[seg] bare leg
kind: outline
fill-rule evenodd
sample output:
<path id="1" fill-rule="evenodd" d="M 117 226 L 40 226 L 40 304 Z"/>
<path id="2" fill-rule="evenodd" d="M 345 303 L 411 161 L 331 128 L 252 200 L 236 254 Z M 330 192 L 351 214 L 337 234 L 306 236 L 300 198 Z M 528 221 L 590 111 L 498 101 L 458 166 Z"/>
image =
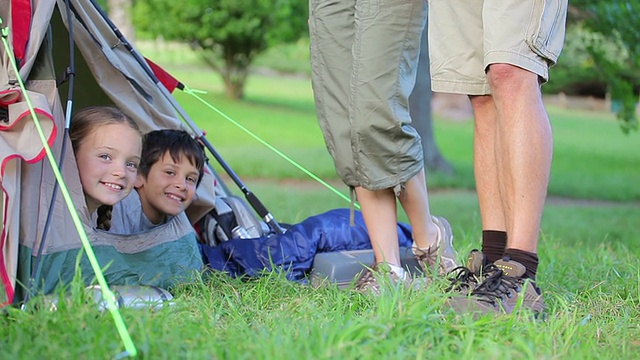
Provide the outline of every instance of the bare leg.
<path id="1" fill-rule="evenodd" d="M 397 228 L 397 209 L 395 195 L 392 189 L 373 191 L 356 186 L 356 191 L 365 223 L 369 233 L 376 262 L 386 262 L 400 267 L 400 261 Z M 437 229 L 432 220 L 430 212 L 424 171 L 422 171 L 405 183 L 405 187 L 399 198 L 412 226 L 414 241 L 419 248 L 427 248 L 437 241 Z"/>
<path id="2" fill-rule="evenodd" d="M 373 191 L 360 187 L 355 188 L 358 200 L 361 206 L 361 211 L 369 234 L 376 263 L 385 262 L 396 266 L 400 266 L 400 260 L 397 227 L 396 203 L 395 196 L 392 189 L 388 189 Z"/>
<path id="3" fill-rule="evenodd" d="M 501 141 L 496 141 L 497 161 L 500 173 L 499 182 L 502 201 L 506 217 L 506 230 L 509 235 L 507 247 L 536 253 L 542 213 L 549 179 L 552 156 L 552 133 L 548 117 L 543 104 L 537 75 L 515 66 L 504 64 L 495 64 L 490 66 L 487 76 L 491 87 L 497 113 L 497 138 Z"/>
<path id="4" fill-rule="evenodd" d="M 404 191 L 400 194 L 399 199 L 402 206 L 406 213 L 412 228 L 412 234 L 415 244 L 419 248 L 427 248 L 431 245 L 436 243 L 438 230 L 432 220 L 429 206 L 428 193 L 426 185 L 425 173 L 423 169 L 415 176 L 405 183 Z"/>
<path id="5" fill-rule="evenodd" d="M 495 150 L 499 147 L 497 132 L 497 112 L 494 101 L 490 95 L 485 96 L 470 96 L 471 102 L 474 112 L 475 125 L 474 130 L 474 171 L 482 225 L 482 230 L 489 230 L 506 231 L 505 215 L 500 190 L 500 179 L 499 172 L 502 166 Z"/>

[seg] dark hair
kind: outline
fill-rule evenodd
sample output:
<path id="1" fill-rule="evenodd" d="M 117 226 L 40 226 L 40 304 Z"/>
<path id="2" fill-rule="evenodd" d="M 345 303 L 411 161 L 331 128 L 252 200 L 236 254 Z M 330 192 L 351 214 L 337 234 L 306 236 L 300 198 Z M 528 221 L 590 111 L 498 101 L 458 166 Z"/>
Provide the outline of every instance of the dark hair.
<path id="1" fill-rule="evenodd" d="M 124 124 L 129 125 L 132 129 L 141 132 L 136 122 L 116 107 L 108 106 L 95 106 L 91 107 L 86 107 L 74 114 L 69 129 L 69 137 L 75 154 L 86 138 L 102 126 L 114 124 Z M 110 229 L 112 205 L 101 205 L 97 210 L 98 217 L 97 222 L 97 228 L 107 231 Z"/>
<path id="2" fill-rule="evenodd" d="M 148 133 L 143 136 L 143 142 L 141 160 L 138 170 L 140 174 L 146 178 L 153 164 L 157 162 L 168 152 L 175 163 L 179 162 L 181 156 L 186 157 L 191 164 L 196 167 L 199 173 L 197 185 L 200 183 L 203 175 L 203 168 L 205 161 L 204 151 L 201 145 L 187 132 L 183 130 L 166 129 L 155 130 Z"/>

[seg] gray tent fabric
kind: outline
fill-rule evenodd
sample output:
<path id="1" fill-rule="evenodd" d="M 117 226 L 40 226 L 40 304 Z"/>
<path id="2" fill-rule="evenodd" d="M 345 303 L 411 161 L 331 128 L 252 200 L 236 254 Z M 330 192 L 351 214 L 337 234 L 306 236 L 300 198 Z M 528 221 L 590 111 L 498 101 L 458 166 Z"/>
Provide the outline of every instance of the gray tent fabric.
<path id="1" fill-rule="evenodd" d="M 52 16 L 60 16 L 67 27 L 73 26 L 75 45 L 88 65 L 95 80 L 113 103 L 136 121 L 144 132 L 161 128 L 183 129 L 192 132 L 180 119 L 173 104 L 167 100 L 166 89 L 161 89 L 122 43 L 102 15 L 90 0 L 69 0 L 72 17 L 67 19 L 66 0 L 31 0 L 32 18 L 25 58 L 21 65 L 20 74 L 28 91 L 24 94 L 16 83 L 17 77 L 11 66 L 12 55 L 0 46 L 0 107 L 7 106 L 10 116 L 7 124 L 0 122 L 0 144 L 2 199 L 2 230 L 0 240 L 0 306 L 18 300 L 24 296 L 35 261 L 35 255 L 41 250 L 42 277 L 38 287 L 41 291 L 50 292 L 58 285 L 68 283 L 79 269 L 87 282 L 91 281 L 93 273 L 82 253 L 82 245 L 63 197 L 59 192 L 54 203 L 48 230 L 44 232 L 56 182 L 52 166 L 47 158 L 25 100 L 31 100 L 57 164 L 63 163 L 61 171 L 74 207 L 77 211 L 108 282 L 113 285 L 138 283 L 166 287 L 203 268 L 192 224 L 213 208 L 215 196 L 223 190 L 215 186 L 217 180 L 214 174 L 206 172 L 194 203 L 187 216 L 176 217 L 173 221 L 150 232 L 127 237 L 113 235 L 94 229 L 91 224 L 70 143 L 65 136 L 65 115 L 56 84 L 53 64 L 50 21 Z M 11 1 L 2 1 L 0 5 L 0 15 L 11 33 Z M 82 79 L 76 79 L 75 91 L 82 91 Z M 67 142 L 65 157 L 60 159 L 63 140 Z"/>
<path id="2" fill-rule="evenodd" d="M 26 79 L 34 64 L 45 35 L 44 28 L 31 27 L 26 53 L 20 72 L 16 74 L 12 61 L 13 55 L 6 53 L 4 46 L 0 47 L 0 105 L 7 108 L 7 116 L 0 132 L 0 145 L 2 196 L 2 231 L 0 235 L 0 282 L 5 291 L 0 292 L 0 304 L 11 302 L 14 292 L 18 263 L 17 258 L 19 234 L 22 228 L 20 207 L 22 194 L 26 189 L 21 181 L 22 164 L 41 160 L 44 154 L 42 145 L 38 137 L 34 121 L 26 105 L 26 95 L 31 99 L 48 141 L 52 145 L 56 130 L 53 120 L 53 103 L 47 95 L 50 91 L 38 91 L 49 87 L 46 81 L 25 82 L 28 93 L 23 94 L 16 81 L 18 77 Z M 42 24 L 48 22 L 42 20 L 50 18 L 54 4 L 49 1 L 33 1 L 32 22 Z M 3 25 L 12 28 L 12 23 L 10 2 L 4 1 L 0 6 L 0 15 L 4 21 Z"/>

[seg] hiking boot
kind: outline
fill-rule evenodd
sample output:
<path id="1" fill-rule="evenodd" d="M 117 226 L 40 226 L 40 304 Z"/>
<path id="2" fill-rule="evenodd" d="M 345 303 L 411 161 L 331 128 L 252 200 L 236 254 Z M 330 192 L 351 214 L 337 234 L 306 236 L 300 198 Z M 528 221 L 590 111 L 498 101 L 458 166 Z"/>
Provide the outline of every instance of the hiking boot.
<path id="1" fill-rule="evenodd" d="M 486 258 L 482 252 L 476 249 L 473 249 L 468 256 L 466 266 L 461 266 L 453 269 L 449 274 L 451 285 L 446 291 L 449 292 L 457 292 L 463 295 L 466 295 L 473 291 L 482 281 L 486 276 L 490 275 L 490 270 L 496 267 L 487 268 Z"/>
<path id="2" fill-rule="evenodd" d="M 402 276 L 392 270 L 387 263 L 376 263 L 370 268 L 366 268 L 357 280 L 355 286 L 355 290 L 361 293 L 365 294 L 369 293 L 374 295 L 379 296 L 381 292 L 381 287 L 390 285 L 395 286 L 400 283 L 408 289 L 411 285 L 411 278 L 409 274 L 403 271 Z"/>
<path id="3" fill-rule="evenodd" d="M 541 292 L 532 280 L 523 278 L 526 268 L 521 264 L 506 257 L 486 267 L 484 280 L 472 291 L 466 296 L 459 295 L 449 299 L 448 304 L 459 313 L 474 313 L 478 315 L 491 313 L 502 314 L 510 314 L 518 307 L 518 303 L 522 302 L 521 308 L 530 310 L 536 314 L 541 313 L 544 309 L 544 304 Z"/>
<path id="4" fill-rule="evenodd" d="M 452 246 L 453 238 L 453 233 L 449 222 L 443 217 L 432 216 L 432 220 L 437 227 L 438 231 L 437 241 L 427 248 L 419 248 L 414 245 L 412 251 L 425 274 L 431 274 L 435 268 L 438 274 L 443 276 L 447 274 L 455 268 L 459 266 L 457 262 L 455 251 Z"/>

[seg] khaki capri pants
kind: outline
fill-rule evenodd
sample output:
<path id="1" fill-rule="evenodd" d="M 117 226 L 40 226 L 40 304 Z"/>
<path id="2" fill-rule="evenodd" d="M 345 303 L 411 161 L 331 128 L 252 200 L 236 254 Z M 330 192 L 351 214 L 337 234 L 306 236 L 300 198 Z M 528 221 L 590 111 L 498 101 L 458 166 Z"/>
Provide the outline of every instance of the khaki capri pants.
<path id="1" fill-rule="evenodd" d="M 565 34 L 568 0 L 429 0 L 429 47 L 431 67 L 432 91 L 477 95 L 491 94 L 485 73 L 490 64 L 503 63 L 517 66 L 539 75 L 542 82 L 549 81 L 549 67 L 555 64 L 563 47 Z"/>
<path id="2" fill-rule="evenodd" d="M 414 86 L 421 34 L 426 22 L 426 0 L 310 0 L 310 30 L 312 82 L 318 119 L 327 148 L 333 159 L 337 173 L 348 186 L 377 190 L 396 187 L 415 176 L 423 167 L 423 154 L 419 135 L 411 125 L 408 100 Z"/>

